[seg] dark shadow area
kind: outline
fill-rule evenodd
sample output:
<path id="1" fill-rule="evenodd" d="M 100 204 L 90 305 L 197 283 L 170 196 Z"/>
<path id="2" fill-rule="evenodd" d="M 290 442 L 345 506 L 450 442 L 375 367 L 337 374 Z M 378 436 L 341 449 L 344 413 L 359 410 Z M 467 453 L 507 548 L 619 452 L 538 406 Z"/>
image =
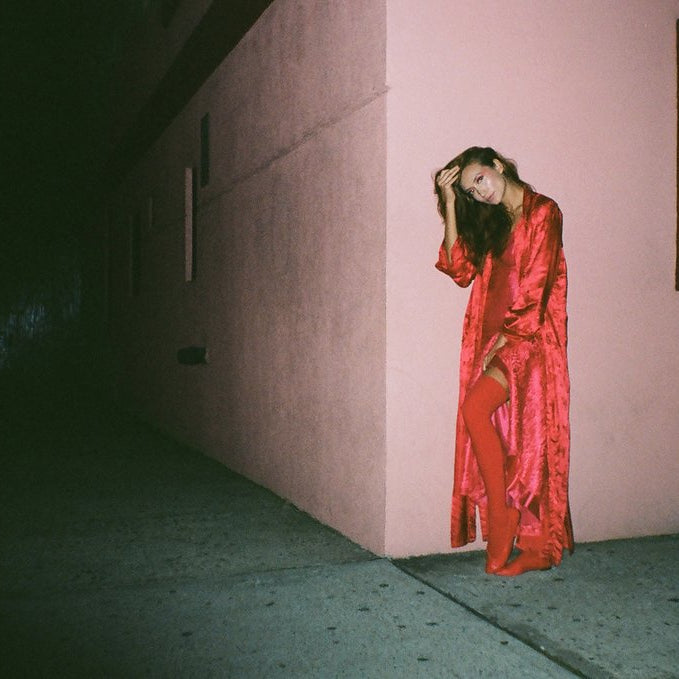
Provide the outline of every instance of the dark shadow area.
<path id="1" fill-rule="evenodd" d="M 113 75 L 122 53 L 126 34 L 142 4 L 129 0 L 114 3 L 101 0 L 85 2 L 8 0 L 2 3 L 0 22 L 0 60 L 3 106 L 0 214 L 0 376 L 3 386 L 2 399 L 40 397 L 40 392 L 68 382 L 99 388 L 108 375 L 105 322 L 104 244 L 101 240 L 103 178 L 106 159 L 110 153 L 109 133 Z"/>
<path id="2" fill-rule="evenodd" d="M 276 496 L 197 452 L 176 443 L 103 400 L 74 388 L 55 390 L 38 400 L 26 394 L 0 410 L 3 443 L 0 479 L 0 676 L 23 677 L 235 676 L 218 670 L 227 665 L 216 640 L 205 658 L 193 654 L 192 645 L 221 590 L 245 577 L 257 581 L 261 574 L 323 565 L 370 561 L 374 557 Z M 236 609 L 224 614 L 224 624 L 239 625 L 249 593 L 246 588 Z"/>

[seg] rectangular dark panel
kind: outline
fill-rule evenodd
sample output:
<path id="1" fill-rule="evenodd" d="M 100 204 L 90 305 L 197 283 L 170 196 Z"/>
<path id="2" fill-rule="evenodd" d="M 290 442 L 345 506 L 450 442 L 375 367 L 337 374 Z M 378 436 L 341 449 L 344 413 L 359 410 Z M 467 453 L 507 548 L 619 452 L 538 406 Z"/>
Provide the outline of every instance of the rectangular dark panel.
<path id="1" fill-rule="evenodd" d="M 162 0 L 161 5 L 161 22 L 164 27 L 168 27 L 171 22 L 174 15 L 181 1 L 182 0 Z"/>
<path id="2" fill-rule="evenodd" d="M 213 0 L 199 24 L 183 46 L 173 63 L 139 112 L 137 119 L 117 143 L 109 159 L 108 170 L 110 180 L 117 181 L 122 178 L 182 109 L 217 66 L 221 63 L 274 0 Z M 167 16 L 171 17 L 173 9 L 171 1 L 166 8 Z"/>
<path id="3" fill-rule="evenodd" d="M 131 220 L 130 229 L 130 291 L 133 296 L 138 295 L 140 290 L 141 270 L 141 221 L 139 213 L 137 211 Z"/>
<path id="4" fill-rule="evenodd" d="M 200 183 L 202 188 L 209 183 L 210 175 L 210 160 L 209 149 L 210 145 L 209 140 L 209 114 L 207 113 L 201 118 L 200 133 Z"/>

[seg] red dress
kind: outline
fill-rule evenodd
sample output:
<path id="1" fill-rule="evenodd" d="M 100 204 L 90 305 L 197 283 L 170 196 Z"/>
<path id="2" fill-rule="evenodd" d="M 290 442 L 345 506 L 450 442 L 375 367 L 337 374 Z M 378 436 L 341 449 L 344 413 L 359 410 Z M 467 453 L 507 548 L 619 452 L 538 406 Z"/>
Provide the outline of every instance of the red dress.
<path id="1" fill-rule="evenodd" d="M 520 549 L 539 549 L 553 566 L 560 563 L 564 547 L 573 550 L 573 538 L 568 501 L 569 450 L 569 381 L 567 359 L 566 265 L 562 245 L 562 215 L 555 201 L 525 188 L 522 216 L 512 233 L 499 270 L 497 262 L 488 254 L 481 272 L 471 263 L 459 238 L 452 247 L 450 258 L 442 245 L 436 267 L 464 288 L 474 282 L 464 319 L 460 368 L 460 383 L 456 431 L 454 482 L 451 518 L 451 546 L 460 547 L 476 539 L 476 507 L 479 506 L 482 534 L 486 537 L 486 499 L 484 487 L 460 409 L 468 389 L 481 376 L 483 359 L 502 331 L 508 343 L 498 351 L 492 364 L 503 370 L 509 385 L 510 399 L 494 415 L 496 427 L 507 452 L 507 497 L 509 505 L 520 509 L 521 515 L 517 545 Z M 506 303 L 508 307 L 498 316 L 497 307 Z"/>

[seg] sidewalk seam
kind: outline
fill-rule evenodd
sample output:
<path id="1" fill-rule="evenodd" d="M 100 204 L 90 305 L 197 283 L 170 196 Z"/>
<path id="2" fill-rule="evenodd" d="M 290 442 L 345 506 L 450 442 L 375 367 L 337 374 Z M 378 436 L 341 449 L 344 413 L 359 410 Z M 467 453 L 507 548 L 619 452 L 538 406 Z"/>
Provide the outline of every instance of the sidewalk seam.
<path id="1" fill-rule="evenodd" d="M 449 593 L 432 584 L 403 566 L 391 561 L 392 565 L 399 570 L 410 577 L 441 595 L 445 598 L 469 612 L 479 619 L 517 640 L 524 645 L 530 648 L 562 668 L 583 679 L 593 679 L 588 675 L 584 674 L 583 672 L 550 653 L 544 648 L 529 639 L 518 634 L 509 628 L 505 627 Z M 611 675 L 603 671 L 600 679 L 608 678 L 615 679 Z"/>

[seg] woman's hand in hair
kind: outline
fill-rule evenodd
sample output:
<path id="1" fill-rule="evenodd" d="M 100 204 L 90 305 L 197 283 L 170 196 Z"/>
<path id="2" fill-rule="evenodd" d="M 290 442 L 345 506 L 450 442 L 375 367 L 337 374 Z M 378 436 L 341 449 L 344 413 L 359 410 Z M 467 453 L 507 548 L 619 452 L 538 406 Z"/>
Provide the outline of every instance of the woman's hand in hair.
<path id="1" fill-rule="evenodd" d="M 436 182 L 441 192 L 443 200 L 447 206 L 452 206 L 455 202 L 455 194 L 453 188 L 453 184 L 459 179 L 460 171 L 459 165 L 451 168 L 445 168 L 440 171 L 436 179 Z"/>

